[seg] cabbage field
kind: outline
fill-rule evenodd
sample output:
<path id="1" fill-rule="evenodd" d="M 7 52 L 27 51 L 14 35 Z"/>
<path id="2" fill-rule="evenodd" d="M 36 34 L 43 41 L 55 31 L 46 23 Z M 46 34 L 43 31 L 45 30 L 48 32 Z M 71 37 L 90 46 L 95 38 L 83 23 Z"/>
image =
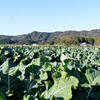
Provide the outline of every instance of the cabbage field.
<path id="1" fill-rule="evenodd" d="M 39 46 L 33 47 L 28 46 L 26 47 L 22 46 L 18 47 L 19 46 L 13 47 L 0 47 L 0 100 L 100 100 L 100 47 L 66 47 L 62 46 L 58 47 L 59 46 L 53 47 L 54 46 L 48 47 Z"/>

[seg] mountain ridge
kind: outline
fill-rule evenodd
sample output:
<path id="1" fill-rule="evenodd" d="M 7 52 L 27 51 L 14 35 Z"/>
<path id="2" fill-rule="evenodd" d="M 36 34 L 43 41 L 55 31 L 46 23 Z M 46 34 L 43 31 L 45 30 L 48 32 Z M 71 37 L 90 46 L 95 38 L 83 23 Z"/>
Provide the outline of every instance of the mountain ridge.
<path id="1" fill-rule="evenodd" d="M 33 43 L 36 42 L 34 43 L 38 42 L 42 42 L 40 41 L 45 42 L 50 41 L 54 41 L 60 38 L 61 37 L 71 36 L 75 37 L 74 36 L 84 37 L 88 37 L 92 38 L 90 37 L 100 38 L 100 29 L 94 29 L 89 31 L 85 30 L 79 31 L 72 30 L 66 31 L 62 31 L 48 32 L 42 32 L 34 31 L 30 33 L 26 34 L 19 35 L 13 36 L 4 35 L 0 35 L 0 41 L 4 40 L 13 41 L 13 43 L 16 43 L 16 41 L 19 42 L 20 41 L 19 45 L 22 41 L 24 41 L 23 44 L 26 40 L 26 43 L 28 41 L 29 43 L 29 41 Z M 2 45 L 2 42 L 1 43 Z"/>

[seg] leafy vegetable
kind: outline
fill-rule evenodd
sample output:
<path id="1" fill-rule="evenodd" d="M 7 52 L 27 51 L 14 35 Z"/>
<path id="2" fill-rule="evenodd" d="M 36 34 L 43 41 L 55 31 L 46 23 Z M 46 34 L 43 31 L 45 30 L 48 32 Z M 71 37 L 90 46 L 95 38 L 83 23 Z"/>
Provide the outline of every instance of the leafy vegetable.
<path id="1" fill-rule="evenodd" d="M 15 46 L 11 47 L 1 47 L 0 50 L 0 100 L 100 100 L 100 47 L 71 47 L 57 46 L 53 47 L 53 46 L 49 47 L 45 47 L 39 46 L 34 47 L 26 46 L 28 47 L 20 46 L 13 47 Z"/>

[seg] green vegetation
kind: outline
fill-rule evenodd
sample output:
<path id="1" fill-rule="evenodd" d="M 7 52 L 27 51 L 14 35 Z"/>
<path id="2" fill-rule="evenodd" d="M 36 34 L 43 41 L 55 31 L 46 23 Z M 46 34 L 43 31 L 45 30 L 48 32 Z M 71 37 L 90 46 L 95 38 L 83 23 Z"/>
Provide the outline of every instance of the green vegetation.
<path id="1" fill-rule="evenodd" d="M 96 46 L 100 45 L 100 38 L 92 37 L 88 37 L 74 36 L 64 36 L 62 37 L 61 37 L 57 40 L 55 42 L 56 44 L 61 43 L 59 44 L 70 45 L 81 45 L 79 44 L 84 42 L 88 44 Z"/>
<path id="2" fill-rule="evenodd" d="M 16 42 L 9 39 L 1 39 L 0 42 L 0 44 L 15 44 Z"/>
<path id="3" fill-rule="evenodd" d="M 59 44 L 63 45 L 61 44 L 68 45 L 78 45 L 83 42 L 86 42 L 91 44 L 92 45 L 100 45 L 100 29 L 96 29 L 98 30 L 84 31 L 68 31 L 60 32 L 62 31 L 52 32 L 39 32 L 35 31 L 31 33 L 22 35 L 14 36 L 6 36 L 0 35 L 0 44 L 19 44 L 19 45 L 23 44 L 27 44 L 31 45 L 32 43 L 45 44 Z"/>
<path id="4" fill-rule="evenodd" d="M 6 44 L 12 44 L 21 45 L 28 44 L 26 45 L 31 45 L 38 42 L 34 41 L 28 40 L 18 40 L 20 41 L 7 39 L 2 39 L 1 41 L 0 39 L 0 43 L 1 45 Z"/>
<path id="5" fill-rule="evenodd" d="M 59 46 L 53 47 L 54 46 L 49 47 L 45 47 L 41 46 L 33 47 L 29 46 L 25 47 L 12 46 L 14 47 L 0 47 L 0 100 L 51 100 L 100 100 L 100 47 L 66 47 L 62 46 L 58 47 Z"/>

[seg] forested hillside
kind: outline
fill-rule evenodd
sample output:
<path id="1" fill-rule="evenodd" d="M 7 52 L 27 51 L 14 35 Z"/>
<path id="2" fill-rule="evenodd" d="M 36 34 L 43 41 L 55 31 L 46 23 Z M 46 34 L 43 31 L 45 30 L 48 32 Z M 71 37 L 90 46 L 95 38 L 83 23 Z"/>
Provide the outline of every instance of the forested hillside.
<path id="1" fill-rule="evenodd" d="M 0 44 L 30 44 L 37 43 L 41 43 L 45 44 L 43 43 L 49 43 L 49 41 L 52 45 L 51 41 L 52 43 L 52 40 L 55 44 L 57 41 L 61 43 L 68 44 L 68 43 L 71 44 L 78 44 L 82 42 L 86 42 L 97 45 L 100 44 L 100 29 L 94 29 L 96 30 L 86 31 L 68 31 L 60 32 L 62 31 L 50 32 L 39 32 L 35 31 L 31 33 L 27 34 L 20 35 L 14 36 L 8 36 L 0 35 Z"/>

